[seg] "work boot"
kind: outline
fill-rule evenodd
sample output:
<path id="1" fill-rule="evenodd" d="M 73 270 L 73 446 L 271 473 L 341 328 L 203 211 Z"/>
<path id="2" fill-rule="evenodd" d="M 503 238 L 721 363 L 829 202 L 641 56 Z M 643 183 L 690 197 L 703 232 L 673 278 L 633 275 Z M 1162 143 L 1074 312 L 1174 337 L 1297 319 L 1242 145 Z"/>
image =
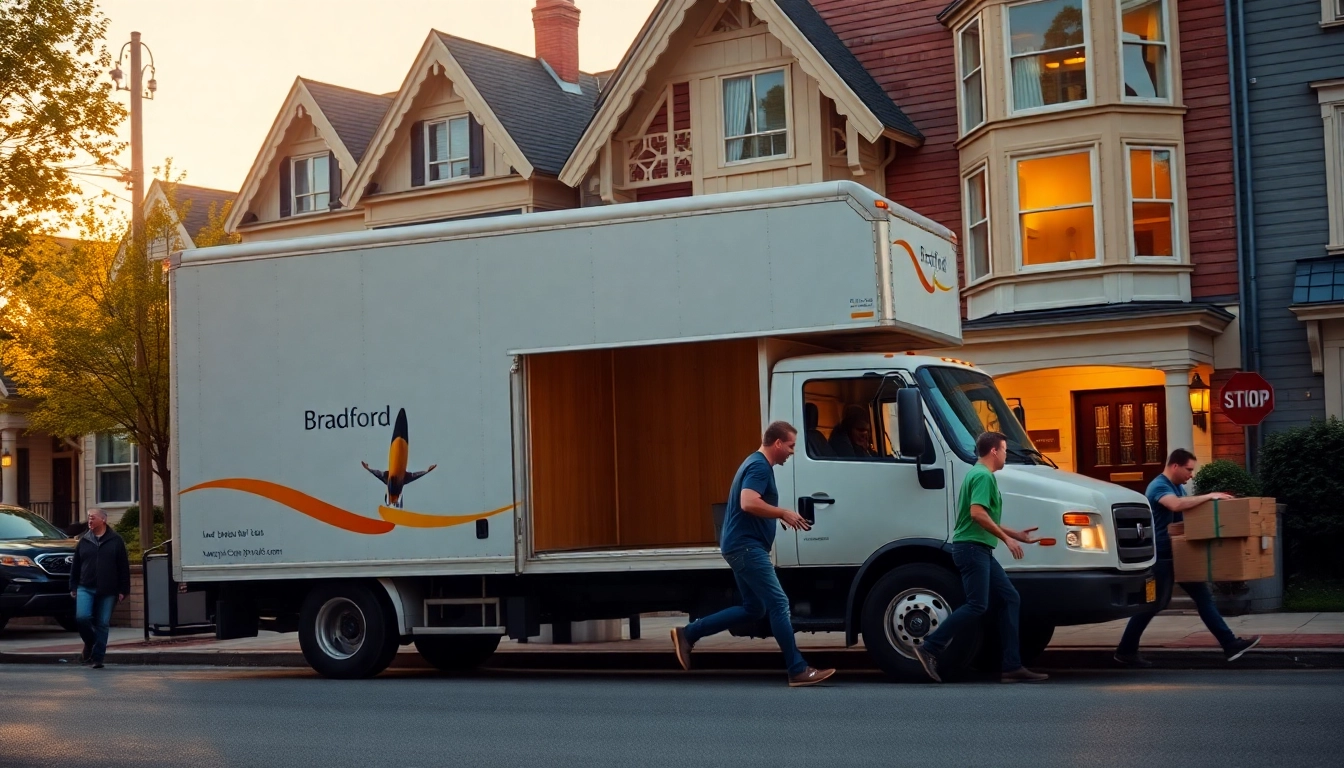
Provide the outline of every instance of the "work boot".
<path id="1" fill-rule="evenodd" d="M 1229 646 L 1225 650 L 1225 657 L 1228 662 L 1236 661 L 1239 658 L 1247 651 L 1259 644 L 1261 640 L 1261 636 L 1256 636 L 1248 639 L 1238 638 Z"/>
<path id="2" fill-rule="evenodd" d="M 79 655 L 78 660 L 79 664 L 84 665 L 88 664 L 91 660 L 92 646 L 89 644 L 85 644 Z"/>
<path id="3" fill-rule="evenodd" d="M 804 687 L 814 685 L 823 682 L 832 676 L 837 671 L 834 669 L 829 669 L 819 670 L 808 666 L 803 672 L 789 677 L 789 687 Z"/>
<path id="4" fill-rule="evenodd" d="M 677 627 L 670 630 L 676 656 L 683 669 L 687 671 L 691 670 L 691 658 L 692 644 L 686 636 L 685 628 L 681 627 Z"/>
<path id="5" fill-rule="evenodd" d="M 90 666 L 93 669 L 103 669 L 105 664 L 100 660 L 93 660 Z"/>
<path id="6" fill-rule="evenodd" d="M 1048 675 L 1041 673 L 1035 673 L 1024 667 L 1021 667 L 1016 670 L 1002 673 L 1001 678 L 1001 682 L 1006 683 L 1031 682 L 1040 682 L 1048 679 Z"/>
<path id="7" fill-rule="evenodd" d="M 1132 653 L 1124 653 L 1117 651 L 1114 655 L 1114 661 L 1119 664 L 1127 667 L 1145 669 L 1153 667 L 1153 663 L 1136 652 Z"/>
<path id="8" fill-rule="evenodd" d="M 914 646 L 914 652 L 918 661 L 920 662 L 927 675 L 935 682 L 942 683 L 941 679 L 937 671 L 937 660 L 933 653 L 922 646 Z"/>

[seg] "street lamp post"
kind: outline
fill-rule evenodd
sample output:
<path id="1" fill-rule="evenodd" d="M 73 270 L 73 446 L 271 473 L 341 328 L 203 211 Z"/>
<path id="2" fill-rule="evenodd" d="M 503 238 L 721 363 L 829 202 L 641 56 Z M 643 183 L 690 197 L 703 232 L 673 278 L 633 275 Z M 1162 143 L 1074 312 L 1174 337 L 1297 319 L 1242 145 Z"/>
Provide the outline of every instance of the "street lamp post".
<path id="1" fill-rule="evenodd" d="M 142 49 L 149 50 L 142 42 L 140 32 L 131 32 L 131 41 L 123 46 L 116 66 L 110 74 L 118 90 L 130 91 L 132 217 L 131 260 L 137 281 L 147 280 L 149 276 L 144 210 L 143 119 L 143 99 L 152 99 L 157 87 L 152 50 L 148 67 L 142 63 Z M 137 502 L 140 512 L 140 541 L 142 553 L 153 547 L 153 493 L 152 468 L 146 448 L 149 436 L 149 425 L 145 410 L 146 404 L 141 402 L 137 425 L 138 477 Z M 137 376 L 142 386 L 147 374 L 147 363 L 144 341 L 146 319 L 143 304 L 137 301 L 135 360 Z M 130 87 L 121 85 L 123 75 L 120 64 L 128 49 L 130 57 Z M 142 80 L 147 68 L 150 75 L 147 90 Z"/>

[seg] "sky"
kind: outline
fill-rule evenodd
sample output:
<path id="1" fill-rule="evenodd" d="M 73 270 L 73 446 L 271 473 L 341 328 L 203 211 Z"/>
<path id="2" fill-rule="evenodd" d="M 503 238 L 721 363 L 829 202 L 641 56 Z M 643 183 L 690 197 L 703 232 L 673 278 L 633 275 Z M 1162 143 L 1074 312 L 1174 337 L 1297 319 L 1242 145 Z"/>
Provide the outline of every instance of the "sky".
<path id="1" fill-rule="evenodd" d="M 154 56 L 158 89 L 153 101 L 144 102 L 145 173 L 172 157 L 174 169 L 186 171 L 188 184 L 236 191 L 242 184 L 296 76 L 378 93 L 397 91 L 431 28 L 529 55 L 534 47 L 530 0 L 327 0 L 315 3 L 286 0 L 100 0 L 101 11 L 110 19 L 107 44 L 114 57 L 135 30 Z M 580 16 L 580 66 L 589 73 L 615 68 L 657 0 L 577 0 Z M 129 200 L 129 190 L 115 180 L 80 178 L 89 195 L 105 189 Z M 129 149 L 119 162 L 129 168 Z M 129 141 L 129 121 L 120 132 Z"/>

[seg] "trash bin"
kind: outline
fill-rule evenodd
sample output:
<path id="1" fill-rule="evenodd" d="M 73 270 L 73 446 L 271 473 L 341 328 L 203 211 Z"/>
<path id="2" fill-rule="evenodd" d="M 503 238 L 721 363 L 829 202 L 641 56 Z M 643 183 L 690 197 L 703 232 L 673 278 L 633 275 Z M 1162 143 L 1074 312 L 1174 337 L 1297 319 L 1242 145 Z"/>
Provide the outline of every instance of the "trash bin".
<path id="1" fill-rule="evenodd" d="M 145 592 L 146 631 L 158 636 L 214 632 L 214 625 L 210 623 L 206 608 L 206 591 L 182 591 L 172 577 L 171 566 L 171 542 L 164 542 L 163 552 L 146 554 L 143 559 Z"/>

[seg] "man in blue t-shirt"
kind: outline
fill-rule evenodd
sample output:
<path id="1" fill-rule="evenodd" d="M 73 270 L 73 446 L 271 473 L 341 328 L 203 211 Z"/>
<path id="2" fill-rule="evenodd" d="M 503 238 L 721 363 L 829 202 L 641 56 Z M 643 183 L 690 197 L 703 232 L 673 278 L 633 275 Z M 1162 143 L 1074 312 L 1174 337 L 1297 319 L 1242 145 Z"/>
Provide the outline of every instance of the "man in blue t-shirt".
<path id="1" fill-rule="evenodd" d="M 1146 612 L 1133 616 L 1128 623 L 1114 657 L 1116 661 L 1126 666 L 1146 668 L 1153 665 L 1138 653 L 1141 636 L 1155 615 L 1166 608 L 1172 596 L 1174 581 L 1173 549 L 1168 528 L 1171 523 L 1182 522 L 1183 512 L 1208 501 L 1234 498 L 1228 493 L 1213 493 L 1187 497 L 1183 487 L 1194 475 L 1197 460 L 1193 453 L 1184 449 L 1176 449 L 1171 453 L 1164 471 L 1149 484 L 1146 493 L 1153 515 L 1157 562 L 1153 570 L 1156 583 L 1156 601 Z M 1228 661 L 1234 661 L 1260 641 L 1259 636 L 1247 639 L 1239 638 L 1229 629 L 1216 607 L 1212 594 L 1206 583 L 1183 582 L 1179 585 L 1192 599 L 1203 622 L 1221 645 Z"/>
<path id="2" fill-rule="evenodd" d="M 797 430 L 785 421 L 771 423 L 765 432 L 760 449 L 745 460 L 737 472 L 730 489 L 721 535 L 721 552 L 732 570 L 742 600 L 739 604 L 671 631 L 678 662 L 689 671 L 692 646 L 700 639 L 768 614 L 772 632 L 785 657 L 791 687 L 807 686 L 822 682 L 834 674 L 834 669 L 818 670 L 807 665 L 797 648 L 790 617 L 790 603 L 778 580 L 770 555 L 775 536 L 775 520 L 794 530 L 809 530 L 809 524 L 796 512 L 779 507 L 773 467 L 783 465 L 794 453 Z"/>

